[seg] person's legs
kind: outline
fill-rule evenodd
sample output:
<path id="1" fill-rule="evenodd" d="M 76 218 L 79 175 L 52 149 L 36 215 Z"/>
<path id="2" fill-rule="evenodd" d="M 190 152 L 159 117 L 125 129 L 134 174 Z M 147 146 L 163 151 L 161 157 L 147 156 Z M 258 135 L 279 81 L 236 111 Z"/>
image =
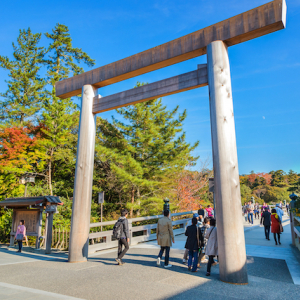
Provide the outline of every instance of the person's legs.
<path id="1" fill-rule="evenodd" d="M 22 250 L 22 241 L 18 241 L 19 252 L 23 251 Z"/>
<path id="2" fill-rule="evenodd" d="M 213 257 L 214 259 L 214 256 L 210 255 L 209 256 L 209 260 L 207 266 L 207 273 L 211 274 L 210 273 L 211 269 L 211 266 L 214 261 Z"/>
<path id="3" fill-rule="evenodd" d="M 193 254 L 193 263 L 192 272 L 196 272 L 197 271 L 198 255 L 198 250 L 194 250 L 192 254 Z"/>
<path id="4" fill-rule="evenodd" d="M 248 213 L 248 221 L 250 224 L 250 213 Z"/>
<path id="5" fill-rule="evenodd" d="M 129 247 L 127 240 L 128 239 L 120 239 L 121 243 L 126 247 L 124 249 L 119 255 L 118 257 L 121 261 L 122 259 L 126 253 L 128 251 Z"/>
<path id="6" fill-rule="evenodd" d="M 161 260 L 163 254 L 165 250 L 165 247 L 162 247 L 162 245 L 158 256 Z"/>
<path id="7" fill-rule="evenodd" d="M 165 249 L 166 249 L 165 258 L 165 266 L 169 265 L 169 257 L 170 247 L 166 246 Z"/>
<path id="8" fill-rule="evenodd" d="M 120 238 L 118 241 L 118 253 L 117 257 L 119 257 L 122 251 L 122 247 L 123 243 L 122 245 L 121 240 Z"/>
<path id="9" fill-rule="evenodd" d="M 269 239 L 270 231 L 270 226 L 265 226 L 265 231 L 266 239 L 270 240 Z"/>
<path id="10" fill-rule="evenodd" d="M 192 265 L 193 255 L 193 250 L 188 250 L 188 268 L 190 269 Z"/>
<path id="11" fill-rule="evenodd" d="M 280 239 L 280 233 L 277 233 L 278 239 L 278 243 L 281 244 Z"/>
<path id="12" fill-rule="evenodd" d="M 183 260 L 183 262 L 186 262 L 188 260 L 188 256 L 189 250 L 187 249 L 185 249 Z"/>
<path id="13" fill-rule="evenodd" d="M 250 213 L 251 224 L 253 224 L 253 213 Z"/>
<path id="14" fill-rule="evenodd" d="M 264 226 L 265 237 L 267 240 L 267 226 Z"/>
<path id="15" fill-rule="evenodd" d="M 274 235 L 275 244 L 277 245 L 276 233 L 272 234 Z"/>

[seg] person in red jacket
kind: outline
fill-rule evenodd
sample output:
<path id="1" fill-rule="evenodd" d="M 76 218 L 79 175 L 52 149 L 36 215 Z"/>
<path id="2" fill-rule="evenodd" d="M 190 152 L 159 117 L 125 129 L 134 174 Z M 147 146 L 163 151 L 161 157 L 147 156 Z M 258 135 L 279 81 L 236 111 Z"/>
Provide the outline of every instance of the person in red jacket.
<path id="1" fill-rule="evenodd" d="M 277 245 L 279 242 L 279 245 L 281 245 L 280 238 L 280 221 L 279 217 L 276 212 L 276 209 L 272 209 L 271 214 L 271 231 L 274 235 L 275 244 Z M 278 242 L 277 244 L 276 233 L 278 237 Z"/>

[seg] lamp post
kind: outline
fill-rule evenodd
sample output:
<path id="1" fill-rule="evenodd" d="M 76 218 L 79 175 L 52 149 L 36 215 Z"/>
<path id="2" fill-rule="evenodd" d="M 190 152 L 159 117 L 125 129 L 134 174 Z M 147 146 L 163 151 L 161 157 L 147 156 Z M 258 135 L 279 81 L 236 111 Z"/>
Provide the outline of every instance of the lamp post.
<path id="1" fill-rule="evenodd" d="M 289 196 L 290 200 L 291 198 L 290 207 L 290 208 L 294 208 L 295 206 L 295 201 L 297 200 L 298 196 L 297 194 L 293 193 L 290 195 Z"/>
<path id="2" fill-rule="evenodd" d="M 101 224 L 103 220 L 102 218 L 103 214 L 103 210 L 104 196 L 104 191 L 100 192 L 98 194 L 98 204 L 102 205 L 101 206 Z M 101 232 L 102 230 L 102 224 L 101 226 Z"/>
<path id="3" fill-rule="evenodd" d="M 169 200 L 170 199 L 166 198 L 164 199 L 164 203 L 163 210 L 165 211 L 166 210 L 170 211 Z"/>
<path id="4" fill-rule="evenodd" d="M 19 182 L 20 184 L 24 184 L 25 186 L 25 188 L 24 197 L 28 196 L 27 195 L 27 183 L 34 183 L 35 181 L 35 176 L 28 174 L 30 175 L 24 175 L 20 178 Z"/>
<path id="5" fill-rule="evenodd" d="M 294 219 L 293 214 L 291 210 L 293 208 L 295 208 L 295 204 L 296 200 L 298 197 L 298 195 L 294 193 L 292 193 L 289 197 L 291 200 L 289 205 L 290 219 L 291 232 L 292 238 L 292 244 L 295 245 L 295 240 L 294 223 Z"/>

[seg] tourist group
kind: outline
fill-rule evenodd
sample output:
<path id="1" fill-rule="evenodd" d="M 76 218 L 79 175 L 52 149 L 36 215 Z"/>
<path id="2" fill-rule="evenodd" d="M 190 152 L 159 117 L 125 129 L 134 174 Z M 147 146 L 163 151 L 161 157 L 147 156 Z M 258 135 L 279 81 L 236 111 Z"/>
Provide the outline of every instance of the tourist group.
<path id="1" fill-rule="evenodd" d="M 204 210 L 200 204 L 199 212 L 194 214 L 192 218 L 187 225 L 185 234 L 187 238 L 185 246 L 185 251 L 182 263 L 187 264 L 189 271 L 194 272 L 200 267 L 200 263 L 207 263 L 207 271 L 206 275 L 210 277 L 211 267 L 218 263 L 213 258 L 218 256 L 218 249 L 217 236 L 216 221 L 214 217 L 214 210 L 210 205 Z M 169 268 L 173 266 L 169 263 L 169 255 L 172 242 L 175 243 L 172 222 L 170 218 L 170 212 L 165 209 L 163 218 L 159 219 L 156 232 L 157 236 L 157 243 L 161 246 L 157 259 L 157 265 L 160 266 L 163 254 L 165 253 L 164 266 L 165 268 Z M 123 265 L 125 263 L 122 259 L 128 250 L 129 248 L 129 229 L 127 217 L 128 212 L 125 208 L 121 212 L 121 216 L 113 228 L 113 237 L 118 239 L 118 256 L 116 260 L 119 265 Z M 208 260 L 204 257 L 208 255 Z"/>

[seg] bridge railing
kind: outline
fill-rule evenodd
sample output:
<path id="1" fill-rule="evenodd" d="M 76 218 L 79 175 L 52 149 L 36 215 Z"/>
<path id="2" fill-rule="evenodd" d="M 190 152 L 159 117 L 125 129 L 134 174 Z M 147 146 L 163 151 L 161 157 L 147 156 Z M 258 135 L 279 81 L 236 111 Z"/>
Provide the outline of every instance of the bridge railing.
<path id="1" fill-rule="evenodd" d="M 164 215 L 157 215 L 153 216 L 148 216 L 128 219 L 129 226 L 130 240 L 130 244 L 133 245 L 143 242 L 154 240 L 156 239 L 156 234 L 157 222 L 154 224 L 141 225 L 135 226 L 134 224 L 138 222 L 148 221 L 162 218 Z M 89 253 L 94 253 L 98 251 L 116 247 L 118 246 L 118 240 L 113 240 L 112 236 L 113 230 L 106 230 L 108 231 L 91 232 L 89 235 L 90 244 L 89 245 Z M 182 219 L 172 220 L 173 229 L 174 235 L 178 235 L 184 233 L 188 222 L 191 218 L 192 214 L 198 211 L 189 211 L 185 212 L 175 213 L 171 215 L 171 219 L 184 216 L 185 218 Z M 90 229 L 92 228 L 110 226 L 114 225 L 118 220 L 112 220 L 114 221 L 99 222 L 90 224 Z"/>

